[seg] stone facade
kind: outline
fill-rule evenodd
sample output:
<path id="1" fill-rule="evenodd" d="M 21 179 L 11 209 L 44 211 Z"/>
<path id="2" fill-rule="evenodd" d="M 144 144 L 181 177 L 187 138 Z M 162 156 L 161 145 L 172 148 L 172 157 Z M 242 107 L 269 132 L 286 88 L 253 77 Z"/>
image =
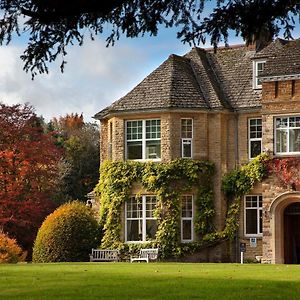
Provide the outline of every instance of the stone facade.
<path id="1" fill-rule="evenodd" d="M 181 157 L 181 119 L 188 118 L 193 120 L 193 159 L 208 159 L 216 165 L 216 173 L 214 179 L 214 202 L 216 213 L 214 223 L 216 230 L 223 230 L 227 209 L 227 202 L 221 190 L 221 182 L 223 175 L 249 161 L 249 119 L 262 118 L 262 150 L 270 151 L 271 155 L 276 156 L 275 133 L 275 118 L 279 116 L 300 116 L 300 76 L 293 75 L 291 79 L 286 73 L 282 78 L 272 69 L 266 68 L 267 77 L 263 78 L 261 90 L 252 90 L 252 66 L 255 61 L 255 54 L 251 48 L 235 48 L 227 52 L 221 51 L 215 55 L 210 52 L 192 50 L 186 57 L 181 58 L 172 56 L 131 92 L 108 108 L 95 115 L 101 120 L 101 162 L 108 159 L 122 161 L 126 159 L 126 121 L 139 120 L 159 119 L 161 123 L 161 163 Z M 262 233 L 254 234 L 246 234 L 246 223 L 245 202 L 243 198 L 240 216 L 240 227 L 235 241 L 202 252 L 193 256 L 190 260 L 237 261 L 239 256 L 239 243 L 246 243 L 247 248 L 245 258 L 253 261 L 258 257 L 267 263 L 285 263 L 285 231 L 284 227 L 285 209 L 292 203 L 300 202 L 300 193 L 289 187 L 282 187 L 276 178 L 271 176 L 255 186 L 249 195 L 262 196 Z M 261 59 L 272 50 L 272 43 L 256 57 Z M 135 184 L 131 194 L 148 194 Z M 274 44 L 277 51 L 281 46 L 284 52 L 284 43 L 277 40 Z M 161 97 L 159 105 L 155 108 L 155 100 L 158 92 Z M 173 71 L 176 75 L 172 81 L 165 77 Z M 239 65 L 235 64 L 237 59 L 244 59 Z M 209 90 L 205 91 L 202 80 L 204 81 Z M 183 83 L 178 83 L 181 79 L 180 72 L 182 72 Z M 239 77 L 244 76 L 238 84 L 237 73 Z M 233 59 L 231 69 L 228 59 Z M 184 91 L 184 83 L 189 91 Z M 201 95 L 198 100 L 196 93 Z M 272 58 L 272 65 L 276 66 Z M 144 100 L 143 95 L 148 95 Z M 175 103 L 174 107 L 169 103 Z"/>

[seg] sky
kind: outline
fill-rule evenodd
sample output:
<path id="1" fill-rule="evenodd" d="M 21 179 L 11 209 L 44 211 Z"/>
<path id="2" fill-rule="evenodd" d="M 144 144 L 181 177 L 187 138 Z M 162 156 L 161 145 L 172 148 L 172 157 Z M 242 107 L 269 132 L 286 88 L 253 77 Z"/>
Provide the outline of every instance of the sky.
<path id="1" fill-rule="evenodd" d="M 28 102 L 34 107 L 37 114 L 43 116 L 48 122 L 51 118 L 73 113 L 83 114 L 85 121 L 94 122 L 92 118 L 95 114 L 127 93 L 133 88 L 172 54 L 182 55 L 188 52 L 191 48 L 176 38 L 176 29 L 161 28 L 156 37 L 143 37 L 132 39 L 122 38 L 112 47 L 106 48 L 105 36 L 100 36 L 93 41 L 87 39 L 83 46 L 73 46 L 68 48 L 67 63 L 63 75 L 59 67 L 60 61 L 49 65 L 49 74 L 37 75 L 35 79 L 31 80 L 31 74 L 23 71 L 23 61 L 19 58 L 26 46 L 24 38 L 8 46 L 0 46 L 0 101 L 6 104 L 24 103 Z M 229 40 L 230 45 L 244 42 L 239 38 L 231 36 Z M 296 31 L 293 37 L 298 38 L 300 34 Z M 205 47 L 210 47 L 209 43 Z"/>

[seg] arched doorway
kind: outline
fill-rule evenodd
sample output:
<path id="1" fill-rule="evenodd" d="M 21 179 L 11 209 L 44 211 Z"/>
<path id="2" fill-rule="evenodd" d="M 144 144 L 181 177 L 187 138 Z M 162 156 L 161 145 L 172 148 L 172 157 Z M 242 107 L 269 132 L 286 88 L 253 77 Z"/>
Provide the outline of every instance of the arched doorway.
<path id="1" fill-rule="evenodd" d="M 298 243 L 298 237 L 295 231 L 300 232 L 300 212 L 297 216 L 296 212 L 299 208 L 300 202 L 300 191 L 290 191 L 279 195 L 275 198 L 273 200 L 270 205 L 268 210 L 264 214 L 263 229 L 264 233 L 263 238 L 263 255 L 265 260 L 274 263 L 293 263 L 297 262 L 297 257 L 295 249 Z M 290 254 L 294 251 L 294 255 Z M 295 244 L 293 241 L 294 238 Z"/>
<path id="2" fill-rule="evenodd" d="M 300 202 L 297 202 L 290 204 L 285 208 L 284 213 L 284 262 L 288 264 L 300 264 Z"/>

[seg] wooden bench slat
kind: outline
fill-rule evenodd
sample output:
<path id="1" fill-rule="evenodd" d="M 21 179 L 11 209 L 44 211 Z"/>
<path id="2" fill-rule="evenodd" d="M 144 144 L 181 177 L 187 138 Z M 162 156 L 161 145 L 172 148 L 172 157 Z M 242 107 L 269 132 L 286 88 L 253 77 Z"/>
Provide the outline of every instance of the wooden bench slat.
<path id="1" fill-rule="evenodd" d="M 148 249 L 141 249 L 138 257 L 131 257 L 131 263 L 135 261 L 144 261 L 148 263 L 149 263 L 149 260 L 157 260 L 158 256 L 158 248 L 150 248 Z"/>
<path id="2" fill-rule="evenodd" d="M 100 261 L 118 261 L 119 259 L 119 250 L 105 249 L 92 249 L 92 253 L 90 255 L 90 260 L 91 262 Z"/>

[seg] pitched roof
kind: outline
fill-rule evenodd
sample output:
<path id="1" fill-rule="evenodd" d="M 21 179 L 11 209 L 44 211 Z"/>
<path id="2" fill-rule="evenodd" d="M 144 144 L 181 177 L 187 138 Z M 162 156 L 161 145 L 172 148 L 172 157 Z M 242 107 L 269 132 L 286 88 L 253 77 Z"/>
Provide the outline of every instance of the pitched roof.
<path id="1" fill-rule="evenodd" d="M 290 41 L 283 46 L 280 52 L 276 52 L 274 56 L 268 59 L 267 63 L 261 77 L 283 76 L 292 75 L 300 75 L 300 39 L 296 39 L 298 40 Z"/>
<path id="2" fill-rule="evenodd" d="M 208 108 L 208 104 L 206 102 L 196 77 L 195 76 L 190 60 L 176 55 L 170 55 L 168 59 L 164 62 L 131 91 L 126 95 L 115 102 L 110 106 L 98 113 L 95 117 L 100 118 L 108 113 L 119 112 L 123 112 L 135 110 L 154 110 L 170 108 Z"/>
<path id="3" fill-rule="evenodd" d="M 285 74 L 293 72 L 300 72 L 300 40 L 289 42 L 277 39 L 259 52 L 255 53 L 254 49 L 243 45 L 231 47 L 220 48 L 215 52 L 211 49 L 194 48 L 184 56 L 172 55 L 132 90 L 126 95 L 94 116 L 100 119 L 110 114 L 137 111 L 150 111 L 170 109 L 191 109 L 195 108 L 206 110 L 223 108 L 233 110 L 260 108 L 261 90 L 253 90 L 253 60 L 263 58 L 267 60 L 266 68 L 264 74 Z"/>

